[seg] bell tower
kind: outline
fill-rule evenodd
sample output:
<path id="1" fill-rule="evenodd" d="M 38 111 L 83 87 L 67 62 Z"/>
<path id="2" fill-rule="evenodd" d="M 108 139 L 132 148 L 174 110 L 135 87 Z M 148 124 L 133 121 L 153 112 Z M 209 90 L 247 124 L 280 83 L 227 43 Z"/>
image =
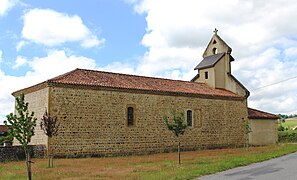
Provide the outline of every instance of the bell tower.
<path id="1" fill-rule="evenodd" d="M 249 92 L 231 73 L 231 62 L 235 60 L 231 55 L 232 50 L 227 44 L 224 40 L 222 40 L 218 34 L 218 30 L 215 28 L 214 33 L 203 54 L 203 59 L 195 68 L 195 70 L 198 70 L 198 74 L 190 81 L 204 83 L 211 87 L 223 89 L 228 90 L 240 95 L 245 96 L 249 96 Z"/>
<path id="2" fill-rule="evenodd" d="M 214 34 L 211 39 L 206 49 L 203 54 L 203 58 L 213 55 L 222 53 L 231 54 L 232 50 L 227 44 L 226 42 L 222 40 L 218 35 L 217 33 L 218 31 L 215 27 Z"/>

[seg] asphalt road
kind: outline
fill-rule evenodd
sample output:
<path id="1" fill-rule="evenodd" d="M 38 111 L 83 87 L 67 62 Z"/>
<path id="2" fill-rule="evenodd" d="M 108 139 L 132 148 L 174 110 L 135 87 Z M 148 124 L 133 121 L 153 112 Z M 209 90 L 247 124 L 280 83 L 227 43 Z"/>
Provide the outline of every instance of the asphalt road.
<path id="1" fill-rule="evenodd" d="M 231 169 L 226 171 L 207 176 L 199 177 L 198 180 L 297 180 L 297 153 L 292 153 L 294 154 L 291 154 L 270 160 L 259 163 L 252 164 L 247 166 Z"/>

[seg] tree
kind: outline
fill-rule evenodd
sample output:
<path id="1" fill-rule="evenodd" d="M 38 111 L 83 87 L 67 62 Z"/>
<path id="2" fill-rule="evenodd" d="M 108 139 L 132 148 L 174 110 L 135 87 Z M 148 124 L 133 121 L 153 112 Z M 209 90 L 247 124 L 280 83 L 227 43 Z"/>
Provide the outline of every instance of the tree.
<path id="1" fill-rule="evenodd" d="M 48 137 L 50 141 L 52 137 L 57 135 L 58 133 L 59 124 L 57 116 L 51 117 L 46 110 L 42 118 L 41 119 L 40 126 L 41 128 Z M 48 144 L 48 155 L 49 159 L 48 164 L 48 168 L 53 167 L 53 158 L 51 150 L 50 152 L 50 147 Z"/>
<path id="2" fill-rule="evenodd" d="M 13 138 L 14 137 L 10 134 L 12 133 L 9 133 L 5 134 L 6 135 L 0 137 L 0 145 L 7 143 L 12 144 Z"/>
<path id="3" fill-rule="evenodd" d="M 34 112 L 29 113 L 28 106 L 29 104 L 24 101 L 25 96 L 22 92 L 19 97 L 16 97 L 16 105 L 15 107 L 17 112 L 16 114 L 10 113 L 10 114 L 6 116 L 8 120 L 4 122 L 7 126 L 7 122 L 12 126 L 9 131 L 9 132 L 12 136 L 18 140 L 24 149 L 26 158 L 26 163 L 28 179 L 31 180 L 32 178 L 30 153 L 28 147 L 29 142 L 30 144 L 31 138 L 34 134 L 34 130 L 36 125 L 36 120 L 37 120 L 34 116 Z"/>
<path id="4" fill-rule="evenodd" d="M 242 124 L 244 132 L 245 138 L 245 149 L 248 150 L 249 146 L 249 138 L 248 136 L 251 131 L 252 133 L 252 130 L 250 126 L 250 124 L 248 120 L 244 120 L 243 118 L 243 124 Z"/>
<path id="5" fill-rule="evenodd" d="M 175 109 L 172 113 L 173 117 L 173 123 L 170 123 L 168 120 L 169 116 L 168 118 L 165 114 L 163 117 L 163 119 L 165 123 L 166 124 L 168 129 L 173 132 L 178 139 L 178 160 L 179 164 L 181 163 L 180 160 L 180 139 L 179 137 L 184 134 L 185 130 L 187 127 L 186 123 L 185 125 L 184 122 L 184 113 L 176 113 Z"/>

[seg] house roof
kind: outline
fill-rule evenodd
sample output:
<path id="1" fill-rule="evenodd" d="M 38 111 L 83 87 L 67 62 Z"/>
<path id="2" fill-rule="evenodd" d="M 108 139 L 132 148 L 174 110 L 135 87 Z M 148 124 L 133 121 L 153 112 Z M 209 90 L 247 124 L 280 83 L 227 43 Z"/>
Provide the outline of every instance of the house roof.
<path id="1" fill-rule="evenodd" d="M 244 97 L 238 95 L 232 92 L 222 89 L 216 89 L 209 86 L 203 83 L 192 82 L 188 81 L 174 80 L 159 78 L 140 76 L 107 72 L 91 70 L 81 69 L 76 69 L 74 70 L 36 85 L 13 93 L 15 95 L 21 92 L 25 92 L 30 89 L 35 89 L 36 92 L 36 87 L 43 88 L 46 86 L 57 86 L 61 85 L 74 87 L 79 86 L 97 88 L 108 88 L 120 90 L 135 90 L 148 92 L 155 93 L 169 93 L 175 95 L 190 95 L 207 97 L 214 98 L 228 98 L 243 99 Z"/>
<path id="2" fill-rule="evenodd" d="M 8 128 L 4 125 L 0 125 L 0 132 L 7 132 L 8 130 Z"/>
<path id="3" fill-rule="evenodd" d="M 273 114 L 258 110 L 250 108 L 248 108 L 248 118 L 251 119 L 277 119 L 280 117 L 278 116 Z"/>

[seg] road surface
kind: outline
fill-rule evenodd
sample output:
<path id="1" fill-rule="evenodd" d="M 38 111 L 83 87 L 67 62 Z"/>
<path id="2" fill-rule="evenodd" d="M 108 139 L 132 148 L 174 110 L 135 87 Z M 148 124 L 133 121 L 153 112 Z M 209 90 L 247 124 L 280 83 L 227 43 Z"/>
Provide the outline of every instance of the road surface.
<path id="1" fill-rule="evenodd" d="M 277 158 L 262 162 L 253 164 L 247 166 L 241 167 L 236 168 L 225 171 L 211 175 L 200 177 L 199 176 L 198 180 L 297 180 L 297 152 L 292 154 L 291 154 Z"/>

